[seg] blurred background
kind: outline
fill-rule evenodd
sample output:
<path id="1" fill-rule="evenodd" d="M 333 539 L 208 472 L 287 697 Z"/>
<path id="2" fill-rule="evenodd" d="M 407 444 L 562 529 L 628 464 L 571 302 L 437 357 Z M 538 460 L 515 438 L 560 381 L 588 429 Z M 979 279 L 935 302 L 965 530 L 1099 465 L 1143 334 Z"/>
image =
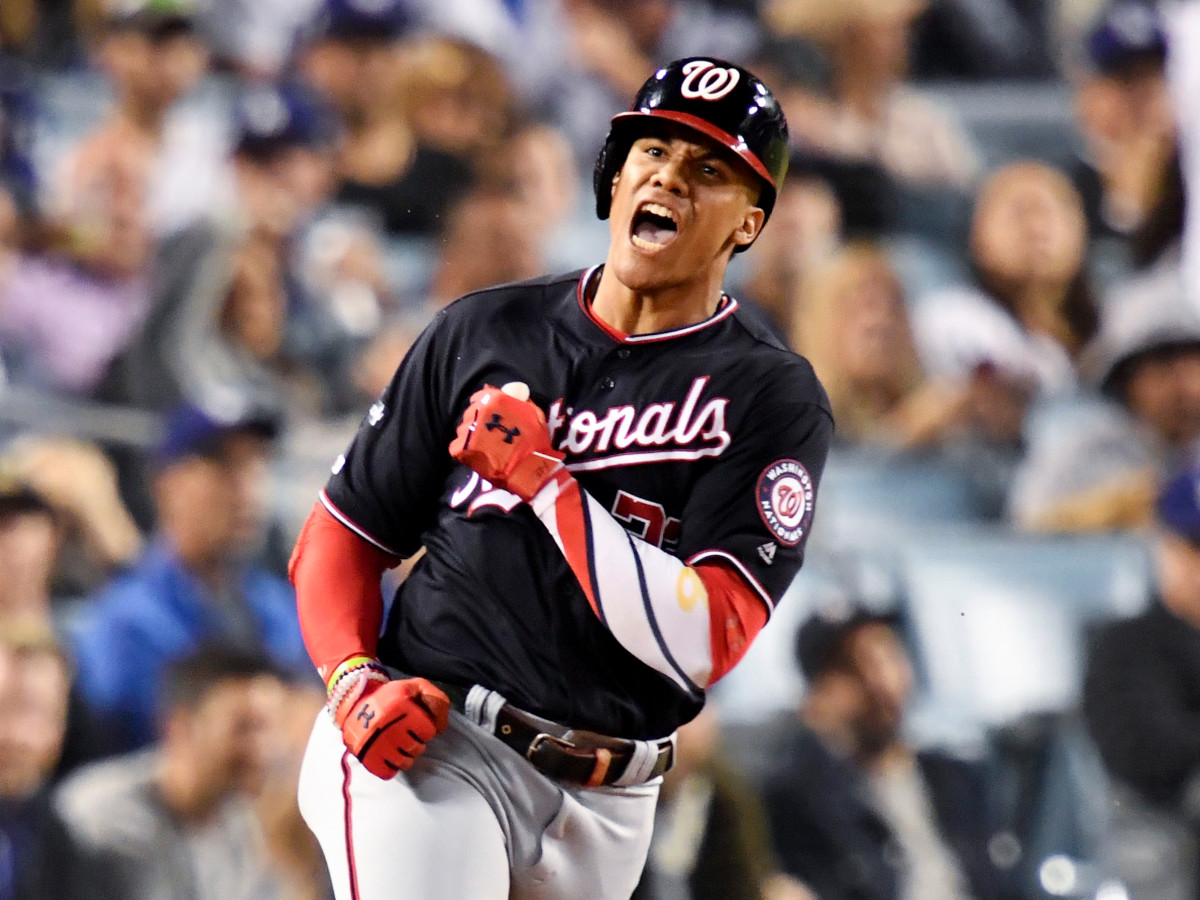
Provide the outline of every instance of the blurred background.
<path id="1" fill-rule="evenodd" d="M 817 368 L 839 423 L 804 569 L 743 663 L 713 689 L 709 711 L 684 732 L 639 898 L 1146 900 L 1200 898 L 1200 281 L 1189 190 L 1200 141 L 1200 4 L 1082 0 L 0 0 L 0 898 L 330 898 L 322 861 L 294 806 L 295 770 L 323 691 L 304 654 L 285 570 L 292 543 L 329 469 L 414 339 L 443 304 L 480 287 L 603 262 L 609 226 L 595 217 L 590 173 L 610 122 L 658 64 L 686 55 L 713 55 L 749 66 L 775 90 L 789 118 L 792 162 L 769 229 L 731 264 L 726 289 Z"/>

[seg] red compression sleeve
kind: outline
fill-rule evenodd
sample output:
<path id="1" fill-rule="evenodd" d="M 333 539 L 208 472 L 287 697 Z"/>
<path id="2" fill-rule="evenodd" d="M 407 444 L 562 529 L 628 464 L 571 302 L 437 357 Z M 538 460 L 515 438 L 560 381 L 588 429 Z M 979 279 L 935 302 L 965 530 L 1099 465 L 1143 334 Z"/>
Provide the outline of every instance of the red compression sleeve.
<path id="1" fill-rule="evenodd" d="M 380 581 L 384 571 L 397 565 L 399 560 L 371 545 L 334 518 L 320 503 L 316 503 L 301 531 L 289 562 L 288 574 L 296 590 L 300 625 L 305 645 L 322 678 L 326 680 L 341 662 L 354 656 L 375 657 L 383 609 Z"/>
<path id="2" fill-rule="evenodd" d="M 768 610 L 763 600 L 738 573 L 728 566 L 718 563 L 702 563 L 693 567 L 707 591 L 709 608 L 712 661 L 712 673 L 709 684 L 714 683 L 730 671 L 742 657 L 768 620 Z"/>

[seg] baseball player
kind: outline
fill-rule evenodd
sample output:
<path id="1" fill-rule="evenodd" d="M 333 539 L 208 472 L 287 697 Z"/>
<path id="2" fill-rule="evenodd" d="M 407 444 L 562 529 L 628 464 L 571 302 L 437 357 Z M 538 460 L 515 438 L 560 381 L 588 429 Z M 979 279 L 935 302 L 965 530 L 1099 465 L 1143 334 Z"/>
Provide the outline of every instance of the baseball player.
<path id="1" fill-rule="evenodd" d="M 779 343 L 720 288 L 731 254 L 749 248 L 768 219 L 788 161 L 786 121 L 772 93 L 750 71 L 720 60 L 693 57 L 664 66 L 645 83 L 630 110 L 615 117 L 595 170 L 597 213 L 612 220 L 605 265 L 473 293 L 443 309 L 415 344 L 334 469 L 297 542 L 291 566 L 306 644 L 329 689 L 327 710 L 314 727 L 300 777 L 301 812 L 324 848 L 338 900 L 556 898 L 627 899 L 638 881 L 648 848 L 659 779 L 673 762 L 673 731 L 700 711 L 707 689 L 743 655 L 800 566 L 833 425 L 826 398 L 808 363 Z M 426 551 L 384 614 L 380 575 L 423 546 Z"/>

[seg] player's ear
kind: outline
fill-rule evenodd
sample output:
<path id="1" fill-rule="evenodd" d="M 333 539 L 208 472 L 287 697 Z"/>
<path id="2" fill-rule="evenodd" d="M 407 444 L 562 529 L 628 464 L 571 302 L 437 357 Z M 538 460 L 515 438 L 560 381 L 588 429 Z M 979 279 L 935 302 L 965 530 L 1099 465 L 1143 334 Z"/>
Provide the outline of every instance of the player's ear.
<path id="1" fill-rule="evenodd" d="M 745 246 L 751 244 L 757 237 L 765 222 L 765 212 L 759 207 L 753 206 L 746 211 L 741 224 L 734 232 L 733 237 L 736 246 Z"/>

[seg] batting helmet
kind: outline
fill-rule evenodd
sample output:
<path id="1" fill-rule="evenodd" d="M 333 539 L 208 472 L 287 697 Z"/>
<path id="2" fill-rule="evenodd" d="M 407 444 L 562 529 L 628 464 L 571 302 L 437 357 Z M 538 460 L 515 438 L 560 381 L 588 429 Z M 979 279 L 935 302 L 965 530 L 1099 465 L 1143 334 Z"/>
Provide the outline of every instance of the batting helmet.
<path id="1" fill-rule="evenodd" d="M 654 118 L 680 123 L 717 141 L 743 159 L 765 183 L 758 204 L 769 217 L 787 169 L 789 156 L 786 118 L 770 89 L 747 69 L 716 58 L 696 57 L 678 60 L 657 71 L 642 85 L 629 111 L 614 115 L 606 142 L 600 152 L 593 172 L 597 214 L 602 220 L 609 216 L 613 178 L 622 166 L 632 144 Z"/>

